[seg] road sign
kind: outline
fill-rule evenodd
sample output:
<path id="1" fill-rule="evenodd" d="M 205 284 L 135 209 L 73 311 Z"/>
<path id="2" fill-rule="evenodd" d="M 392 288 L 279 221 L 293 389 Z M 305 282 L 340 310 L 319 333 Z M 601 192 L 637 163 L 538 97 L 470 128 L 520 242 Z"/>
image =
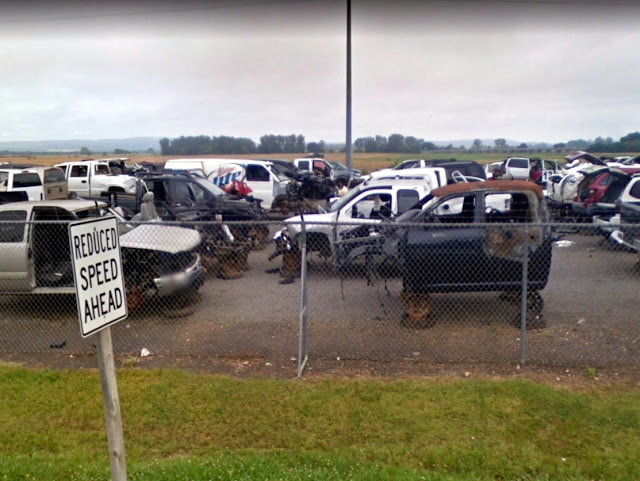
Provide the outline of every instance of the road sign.
<path id="1" fill-rule="evenodd" d="M 127 317 L 128 313 L 124 278 L 121 257 L 117 221 L 114 216 L 79 221 L 69 224 L 69 234 L 79 318 L 82 336 L 87 337 Z"/>

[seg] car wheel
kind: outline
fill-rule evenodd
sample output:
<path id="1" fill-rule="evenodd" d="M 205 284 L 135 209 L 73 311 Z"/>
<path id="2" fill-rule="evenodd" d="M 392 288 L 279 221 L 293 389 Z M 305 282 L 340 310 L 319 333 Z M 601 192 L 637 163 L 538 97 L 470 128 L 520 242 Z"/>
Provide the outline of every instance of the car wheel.
<path id="1" fill-rule="evenodd" d="M 195 313 L 197 306 L 201 299 L 200 295 L 197 293 L 192 293 L 185 296 L 177 296 L 164 299 L 165 302 L 162 308 L 162 313 L 164 317 L 171 318 L 178 318 L 187 317 Z"/>
<path id="2" fill-rule="evenodd" d="M 435 326 L 435 322 L 431 315 L 432 308 L 430 296 L 424 293 L 415 293 L 403 292 L 402 297 L 404 305 L 404 315 L 401 321 L 401 325 L 412 328 L 427 328 Z"/>
<path id="3" fill-rule="evenodd" d="M 532 291 L 527 294 L 526 311 L 526 329 L 541 329 L 546 327 L 547 323 L 543 316 L 544 301 L 541 295 L 536 291 Z M 520 328 L 521 326 L 521 314 L 519 313 L 514 319 L 514 326 Z"/>

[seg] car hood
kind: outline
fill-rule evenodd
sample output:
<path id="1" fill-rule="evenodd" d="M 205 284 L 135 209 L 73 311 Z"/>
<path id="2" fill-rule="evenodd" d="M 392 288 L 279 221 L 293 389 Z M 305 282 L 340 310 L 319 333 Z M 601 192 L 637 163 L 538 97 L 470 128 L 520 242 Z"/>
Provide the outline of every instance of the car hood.
<path id="1" fill-rule="evenodd" d="M 565 158 L 570 164 L 577 160 L 585 160 L 590 163 L 596 165 L 607 166 L 606 162 L 595 156 L 587 152 L 582 151 L 578 151 L 573 153 L 566 156 Z"/>
<path id="2" fill-rule="evenodd" d="M 191 250 L 198 246 L 201 240 L 200 234 L 196 230 L 176 226 L 164 225 L 160 223 L 151 223 L 149 224 L 143 224 L 120 236 L 120 244 L 121 248 L 141 249 L 159 251 L 175 254 L 182 252 Z"/>

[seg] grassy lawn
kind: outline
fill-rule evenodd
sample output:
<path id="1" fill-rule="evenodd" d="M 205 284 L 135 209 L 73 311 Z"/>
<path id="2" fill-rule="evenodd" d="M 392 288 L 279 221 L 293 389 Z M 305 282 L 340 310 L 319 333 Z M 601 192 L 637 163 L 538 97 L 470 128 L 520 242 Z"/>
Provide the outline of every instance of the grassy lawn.
<path id="1" fill-rule="evenodd" d="M 623 387 L 574 390 L 515 380 L 432 379 L 395 381 L 371 380 L 312 380 L 238 379 L 194 374 L 176 370 L 146 370 L 132 368 L 118 370 L 129 479 L 136 480 L 382 480 L 400 480 L 591 479 L 640 479 L 640 389 Z M 0 479 L 82 480 L 110 478 L 99 372 L 37 370 L 0 365 Z"/>

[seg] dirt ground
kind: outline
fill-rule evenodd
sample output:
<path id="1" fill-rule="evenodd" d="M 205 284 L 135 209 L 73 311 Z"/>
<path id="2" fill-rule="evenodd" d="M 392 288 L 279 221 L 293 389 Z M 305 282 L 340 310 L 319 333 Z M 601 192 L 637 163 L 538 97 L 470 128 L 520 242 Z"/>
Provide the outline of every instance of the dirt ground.
<path id="1" fill-rule="evenodd" d="M 502 300 L 498 293 L 441 294 L 433 297 L 434 327 L 423 330 L 402 325 L 401 282 L 397 277 L 371 285 L 361 274 L 341 278 L 314 255 L 309 264 L 308 299 L 308 361 L 302 379 L 334 377 L 360 378 L 461 377 L 521 378 L 584 387 L 613 383 L 640 384 L 638 365 L 640 350 L 640 311 L 637 295 L 640 281 L 636 255 L 616 250 L 602 236 L 569 234 L 564 238 L 573 244 L 563 247 L 555 245 L 550 282 L 544 291 L 546 328 L 527 331 L 524 342 L 521 330 L 513 326 L 520 307 Z M 242 377 L 261 376 L 296 379 L 298 372 L 300 279 L 284 286 L 278 273 L 266 272 L 280 265 L 280 259 L 268 261 L 274 245 L 249 253 L 249 269 L 241 279 L 223 280 L 211 275 L 186 311 L 159 304 L 151 305 L 111 328 L 118 367 L 176 367 L 204 373 Z M 94 338 L 80 338 L 74 298 L 67 296 L 35 297 L 5 296 L 0 298 L 0 360 L 56 368 L 97 368 Z M 143 348 L 151 354 L 142 356 Z"/>

